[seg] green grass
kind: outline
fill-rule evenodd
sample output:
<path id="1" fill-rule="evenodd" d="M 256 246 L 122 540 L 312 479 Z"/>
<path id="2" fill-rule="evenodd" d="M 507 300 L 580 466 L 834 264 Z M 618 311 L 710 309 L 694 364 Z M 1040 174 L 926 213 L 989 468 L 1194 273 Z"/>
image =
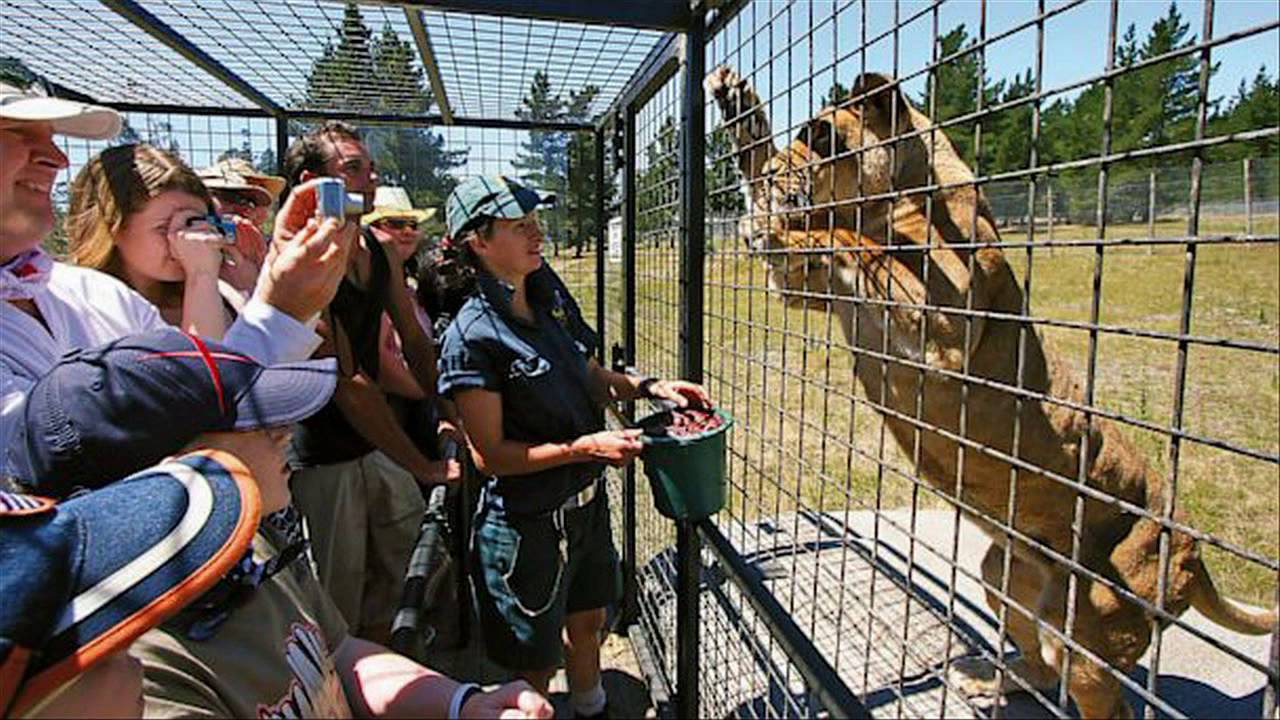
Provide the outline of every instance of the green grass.
<path id="1" fill-rule="evenodd" d="M 853 357 L 835 318 L 822 311 L 790 310 L 766 291 L 762 264 L 745 256 L 725 254 L 710 257 L 706 269 L 705 364 L 709 389 L 740 421 L 732 436 L 730 509 L 739 517 L 776 514 L 801 507 L 834 510 L 920 505 L 940 507 L 943 502 L 901 475 L 912 474 L 910 456 L 882 433 L 880 416 L 865 404 L 853 377 Z M 1031 256 L 1030 311 L 1035 318 L 1089 322 L 1096 269 L 1100 278 L 1098 321 L 1104 325 L 1169 333 L 1179 333 L 1188 256 L 1186 245 L 1156 247 L 1036 248 Z M 1181 425 L 1186 432 L 1274 456 L 1280 449 L 1280 364 L 1274 354 L 1198 345 L 1187 348 Z M 1270 558 L 1280 557 L 1280 468 L 1275 463 L 1185 440 L 1177 447 L 1177 502 L 1194 527 Z M 1280 340 L 1280 252 L 1275 244 L 1200 245 L 1194 253 L 1194 290 L 1190 297 L 1190 334 L 1274 347 Z M 1167 428 L 1173 424 L 1180 347 L 1176 342 L 1106 334 L 1097 335 L 1093 405 Z M 650 371 L 674 373 L 678 355 L 678 265 L 674 250 L 639 248 L 637 335 L 641 366 Z M 1206 545 L 1205 554 L 1221 588 L 1232 597 L 1264 605 L 1273 605 L 1277 576 L 1256 564 Z M 1068 361 L 1084 384 L 1092 339 L 1088 331 L 1040 326 L 1047 345 Z M 1169 435 L 1128 426 L 1126 431 L 1160 474 L 1171 476 L 1174 458 Z M 594 258 L 555 260 L 577 293 L 587 317 L 594 320 Z M 608 266 L 609 343 L 620 338 L 620 265 Z M 1203 221 L 1201 234 L 1241 232 L 1242 221 L 1228 218 Z M 1029 254 L 1025 248 L 1010 248 L 1007 256 L 1020 282 L 1025 280 Z M 1055 227 L 1054 239 L 1093 238 L 1093 228 Z M 1146 224 L 1110 227 L 1108 237 L 1144 237 Z M 1185 222 L 1160 222 L 1156 236 L 1185 235 Z M 1275 216 L 1255 219 L 1255 234 L 1276 233 Z M 1005 233 L 1006 242 L 1024 242 L 1021 234 Z"/>

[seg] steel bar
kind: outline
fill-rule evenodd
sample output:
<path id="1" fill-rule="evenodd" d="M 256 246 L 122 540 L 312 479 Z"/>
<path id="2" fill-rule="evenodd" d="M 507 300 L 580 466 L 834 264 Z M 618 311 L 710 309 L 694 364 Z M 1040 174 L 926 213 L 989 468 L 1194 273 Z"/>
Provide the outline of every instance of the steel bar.
<path id="1" fill-rule="evenodd" d="M 621 128 L 624 163 L 621 168 L 622 180 L 622 300 L 621 327 L 622 365 L 630 369 L 636 365 L 636 220 L 637 203 L 636 192 L 636 111 L 634 106 L 628 105 L 614 118 Z M 638 613 L 637 583 L 637 522 L 636 467 L 632 462 L 624 469 L 624 518 L 624 572 L 630 583 L 629 614 Z M 635 402 L 630 401 L 625 404 L 626 419 L 635 421 Z"/>
<path id="2" fill-rule="evenodd" d="M 596 266 L 596 329 L 599 341 L 598 356 L 602 366 L 606 365 L 609 360 L 607 349 L 606 274 L 607 219 L 605 205 L 605 193 L 608 181 L 605 172 L 604 130 L 598 128 L 593 131 L 594 164 L 593 175 L 595 181 L 593 198 L 596 233 L 595 244 Z"/>
<path id="3" fill-rule="evenodd" d="M 787 656 L 796 666 L 824 708 L 832 717 L 851 718 L 869 718 L 870 714 L 848 687 L 831 665 L 813 645 L 806 633 L 796 624 L 792 614 L 778 602 L 772 592 L 761 583 L 758 572 L 753 572 L 739 552 L 710 520 L 702 520 L 696 526 L 697 531 L 731 580 L 738 586 L 770 631 L 770 635 L 781 644 Z"/>
<path id="4" fill-rule="evenodd" d="M 276 172 L 283 176 L 282 170 L 290 143 L 289 126 L 289 116 L 286 114 L 282 114 L 274 118 L 275 142 Z M 280 198 L 280 201 L 283 205 L 285 198 Z"/>
<path id="5" fill-rule="evenodd" d="M 683 31 L 690 25 L 691 13 L 688 0 L 646 0 L 642 2 L 631 2 L 604 4 L 591 0 L 365 0 L 368 2 L 451 12 L 604 25 L 670 31 Z"/>
<path id="6" fill-rule="evenodd" d="M 424 22 L 422 10 L 404 7 L 404 15 L 413 35 L 420 57 L 434 96 L 435 104 L 438 109 L 443 125 L 453 125 L 453 112 L 428 31 Z"/>
<path id="7" fill-rule="evenodd" d="M 228 68 L 223 63 L 194 44 L 183 34 L 176 31 L 134 0 L 100 0 L 101 3 L 167 47 L 178 53 L 221 82 L 228 87 L 246 98 L 263 110 L 277 116 L 285 111 L 283 107 Z"/>
<path id="8" fill-rule="evenodd" d="M 703 85 L 705 70 L 703 7 L 701 2 L 695 4 L 693 20 L 683 38 L 683 60 L 679 144 L 681 252 L 680 261 L 680 376 L 695 383 L 703 380 L 703 301 L 705 241 L 705 123 Z M 681 717 L 700 717 L 699 706 L 701 545 L 699 535 L 690 521 L 677 521 L 678 572 L 677 583 L 677 710 Z"/>

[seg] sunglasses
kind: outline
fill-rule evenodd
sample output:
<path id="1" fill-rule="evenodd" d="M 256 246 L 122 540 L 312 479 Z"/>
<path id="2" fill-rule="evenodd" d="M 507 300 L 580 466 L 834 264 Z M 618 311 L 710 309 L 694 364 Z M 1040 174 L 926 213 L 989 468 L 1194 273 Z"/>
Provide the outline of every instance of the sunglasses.
<path id="1" fill-rule="evenodd" d="M 379 224 L 394 230 L 402 230 L 407 229 L 416 231 L 419 225 L 416 220 L 404 219 L 389 219 L 382 219 Z"/>
<path id="2" fill-rule="evenodd" d="M 267 205 L 259 195 L 250 193 L 223 190 L 221 191 L 213 191 L 212 194 L 221 204 L 243 207 L 260 208 Z"/>

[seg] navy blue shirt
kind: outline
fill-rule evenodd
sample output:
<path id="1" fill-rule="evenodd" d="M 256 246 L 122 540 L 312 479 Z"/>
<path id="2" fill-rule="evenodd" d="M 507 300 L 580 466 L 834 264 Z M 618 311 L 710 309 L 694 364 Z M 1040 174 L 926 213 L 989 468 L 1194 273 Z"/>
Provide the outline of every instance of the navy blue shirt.
<path id="1" fill-rule="evenodd" d="M 531 323 L 513 315 L 509 302 L 515 289 L 486 272 L 477 272 L 477 287 L 445 332 L 440 360 L 438 391 L 443 397 L 472 387 L 500 393 L 503 413 L 503 429 L 506 439 L 534 444 L 569 442 L 578 437 L 605 429 L 602 409 L 589 394 L 588 360 L 597 346 L 597 334 L 584 322 L 579 307 L 557 275 L 545 264 L 526 278 L 526 292 L 536 320 Z M 588 486 L 603 470 L 602 463 L 574 463 L 534 473 L 488 479 L 488 490 L 493 502 L 510 513 L 539 513 L 553 510 L 573 494 Z"/>

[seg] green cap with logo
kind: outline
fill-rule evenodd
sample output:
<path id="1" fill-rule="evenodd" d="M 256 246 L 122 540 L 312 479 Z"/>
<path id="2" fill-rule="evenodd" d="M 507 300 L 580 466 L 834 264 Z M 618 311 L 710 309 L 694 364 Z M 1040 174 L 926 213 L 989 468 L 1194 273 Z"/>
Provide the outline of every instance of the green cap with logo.
<path id="1" fill-rule="evenodd" d="M 471 178 L 458 185 L 449 195 L 446 202 L 446 216 L 449 234 L 456 237 L 462 232 L 473 228 L 481 221 L 489 218 L 520 219 L 538 206 L 554 204 L 556 195 L 531 189 L 510 178 L 503 176 L 481 176 Z"/>

